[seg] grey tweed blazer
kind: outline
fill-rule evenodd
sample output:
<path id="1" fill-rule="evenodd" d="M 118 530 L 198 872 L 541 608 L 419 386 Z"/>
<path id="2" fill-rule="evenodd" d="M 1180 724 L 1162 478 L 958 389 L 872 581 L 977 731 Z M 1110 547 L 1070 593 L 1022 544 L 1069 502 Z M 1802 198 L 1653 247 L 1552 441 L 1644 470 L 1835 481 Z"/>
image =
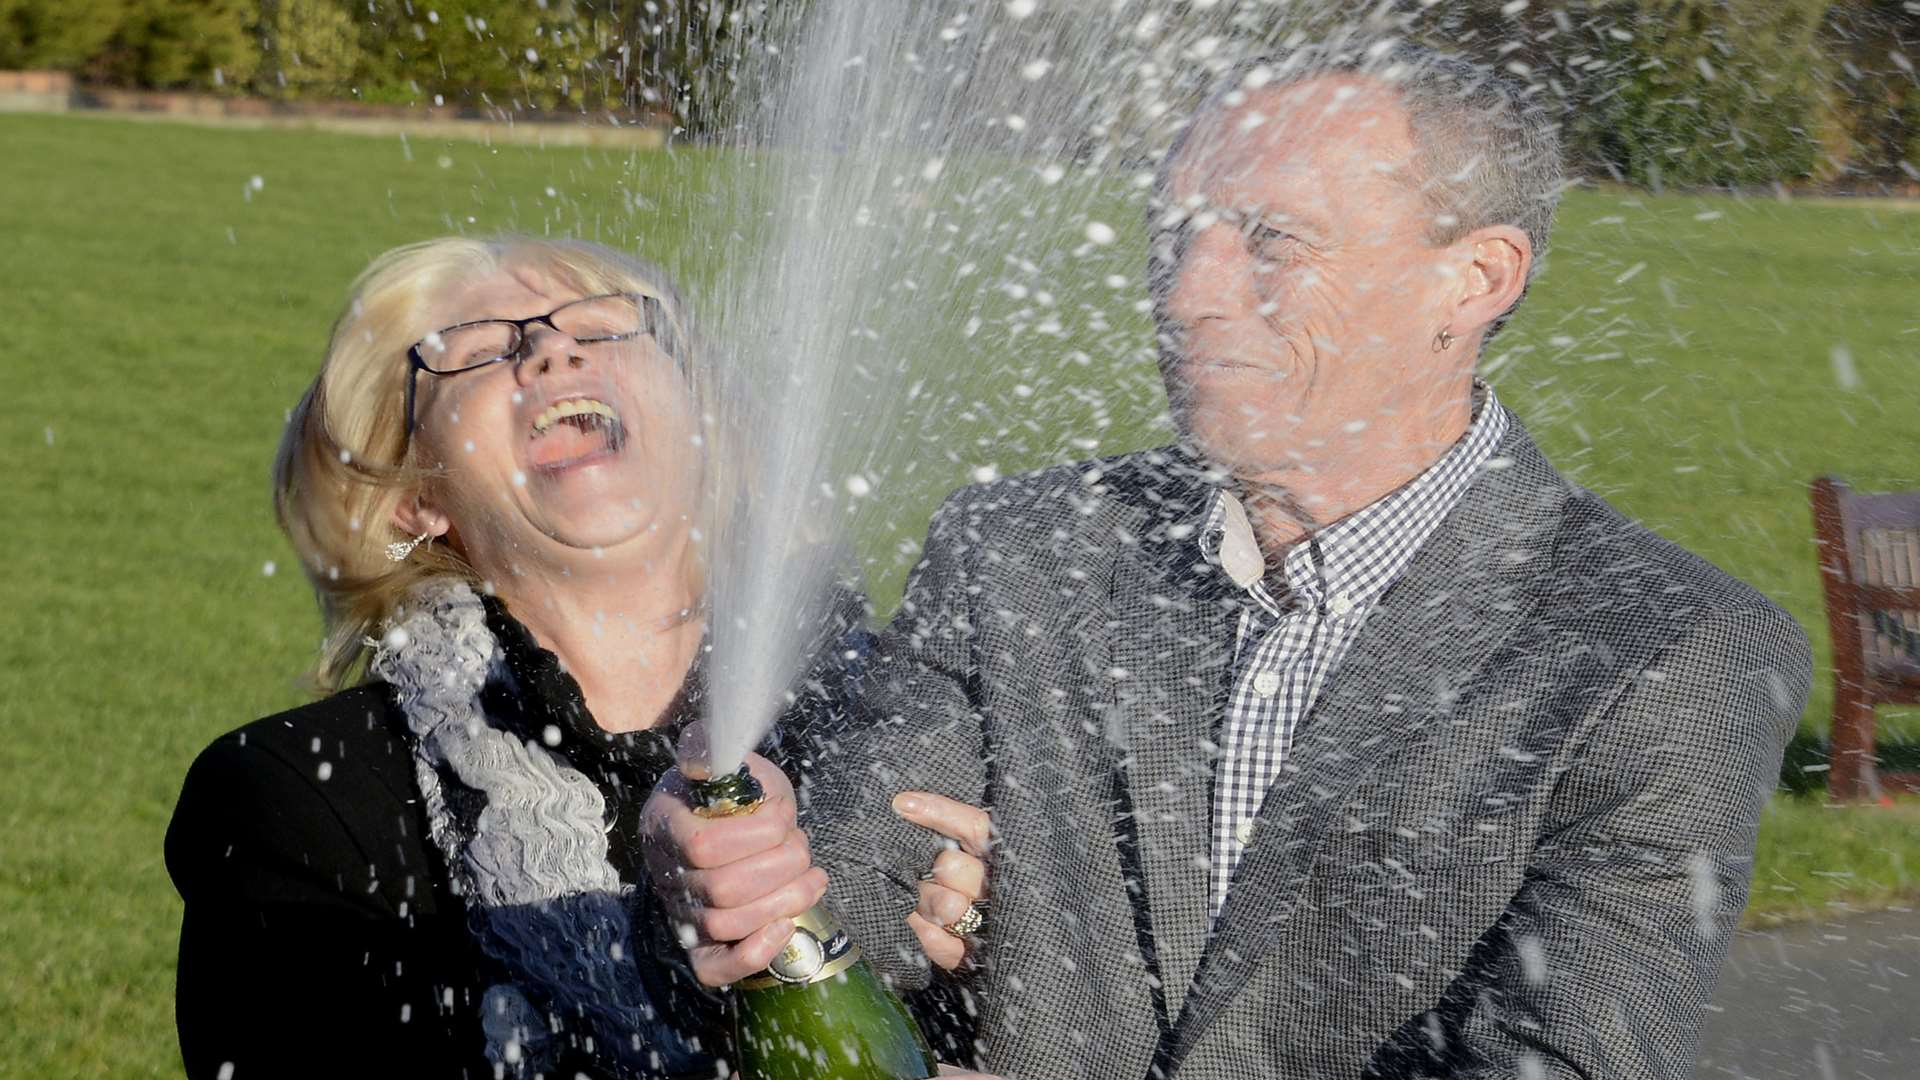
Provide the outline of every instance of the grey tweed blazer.
<path id="1" fill-rule="evenodd" d="M 1810 686 L 1810 651 L 1800 627 L 1758 592 L 1639 526 L 1557 474 L 1516 420 L 1491 463 L 1374 611 L 1301 726 L 1283 775 L 1268 792 L 1226 906 L 1210 931 L 1207 901 L 1210 794 L 1228 690 L 1237 599 L 1192 541 L 1210 479 L 1179 449 L 1151 451 L 964 488 L 944 504 L 869 676 L 864 719 L 837 732 L 801 796 L 818 861 L 835 875 L 830 896 L 884 974 L 912 988 L 929 977 L 904 921 L 938 844 L 888 810 L 895 792 L 917 787 L 990 808 L 997 829 L 981 968 L 966 979 L 984 1067 L 1018 1078 L 1686 1077 L 1692 1070 L 1701 1016 L 1748 887 L 1757 822 Z"/>

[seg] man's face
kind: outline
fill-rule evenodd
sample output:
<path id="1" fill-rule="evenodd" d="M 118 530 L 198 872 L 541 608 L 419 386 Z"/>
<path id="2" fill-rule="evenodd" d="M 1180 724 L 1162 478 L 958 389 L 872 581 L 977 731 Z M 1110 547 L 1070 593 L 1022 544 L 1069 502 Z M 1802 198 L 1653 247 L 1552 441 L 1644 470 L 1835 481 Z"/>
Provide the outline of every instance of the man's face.
<path id="1" fill-rule="evenodd" d="M 1152 266 L 1164 379 L 1180 426 L 1211 459 L 1240 475 L 1257 475 L 1361 451 L 1384 428 L 1409 421 L 1409 411 L 1429 408 L 1441 381 L 1460 378 L 1456 357 L 1436 358 L 1430 345 L 1444 322 L 1458 264 L 1424 238 L 1434 219 L 1411 177 L 1414 149 L 1406 113 L 1390 89 L 1361 77 L 1330 77 L 1245 93 L 1245 100 L 1202 117 L 1169 168 L 1154 226 Z"/>

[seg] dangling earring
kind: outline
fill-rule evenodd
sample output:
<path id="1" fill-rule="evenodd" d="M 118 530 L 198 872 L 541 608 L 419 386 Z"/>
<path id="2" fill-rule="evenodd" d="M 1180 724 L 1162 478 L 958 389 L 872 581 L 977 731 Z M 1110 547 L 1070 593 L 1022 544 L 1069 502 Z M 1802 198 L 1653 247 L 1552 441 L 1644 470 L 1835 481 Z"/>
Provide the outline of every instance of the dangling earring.
<path id="1" fill-rule="evenodd" d="M 1434 340 L 1433 351 L 1437 353 L 1448 349 L 1456 339 L 1449 331 L 1441 329 Z"/>
<path id="2" fill-rule="evenodd" d="M 406 561 L 414 549 L 423 543 L 429 540 L 430 534 L 424 531 L 420 536 L 411 540 L 394 542 L 387 545 L 385 549 L 385 553 L 388 560 L 397 563 Z"/>

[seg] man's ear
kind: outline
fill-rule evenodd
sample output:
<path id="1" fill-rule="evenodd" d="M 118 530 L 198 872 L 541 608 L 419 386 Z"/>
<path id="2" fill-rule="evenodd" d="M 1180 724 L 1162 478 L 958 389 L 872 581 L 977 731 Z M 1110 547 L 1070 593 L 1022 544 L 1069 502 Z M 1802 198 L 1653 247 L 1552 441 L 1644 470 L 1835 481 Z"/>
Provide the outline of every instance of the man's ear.
<path id="1" fill-rule="evenodd" d="M 1494 225 L 1473 231 L 1454 244 L 1466 260 L 1466 268 L 1461 280 L 1463 288 L 1455 305 L 1448 330 L 1457 337 L 1476 336 L 1515 305 L 1522 295 L 1533 260 L 1531 243 L 1524 230 L 1508 225 Z"/>
<path id="2" fill-rule="evenodd" d="M 395 507 L 393 513 L 393 524 L 409 538 L 425 535 L 431 538 L 438 538 L 446 535 L 450 528 L 450 519 L 423 496 L 417 495 L 402 499 Z"/>

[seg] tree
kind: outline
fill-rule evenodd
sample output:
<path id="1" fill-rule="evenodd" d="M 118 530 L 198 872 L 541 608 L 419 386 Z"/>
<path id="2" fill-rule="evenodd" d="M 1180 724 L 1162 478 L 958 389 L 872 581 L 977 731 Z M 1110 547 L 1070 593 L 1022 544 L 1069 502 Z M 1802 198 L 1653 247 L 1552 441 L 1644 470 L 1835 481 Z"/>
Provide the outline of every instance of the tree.
<path id="1" fill-rule="evenodd" d="M 359 29 L 350 13 L 336 0 L 261 0 L 255 30 L 263 56 L 252 83 L 256 92 L 280 97 L 338 97 L 351 87 L 364 58 L 359 41 Z"/>
<path id="2" fill-rule="evenodd" d="M 82 68 L 86 74 L 109 83 L 164 89 L 192 85 L 215 88 L 244 86 L 258 64 L 259 52 L 251 30 L 256 11 L 251 0 L 127 0 L 122 16 L 103 46 L 92 54 Z"/>
<path id="3" fill-rule="evenodd" d="M 808 0 L 785 0 L 773 5 L 764 0 L 580 0 L 574 5 L 582 50 L 581 76 L 592 83 L 588 96 L 596 105 L 667 116 L 680 127 L 699 133 L 710 132 L 731 122 L 739 63 L 744 51 L 771 36 L 783 40 L 805 20 Z"/>
<path id="4" fill-rule="evenodd" d="M 1738 186 L 1809 177 L 1817 169 L 1821 136 L 1819 107 L 1824 91 L 1821 27 L 1831 0 L 1626 0 L 1613 6 L 1601 54 L 1615 83 L 1572 125 L 1577 139 L 1599 164 L 1620 177 L 1642 185 Z"/>
<path id="5" fill-rule="evenodd" d="M 0 68 L 71 70 L 79 68 L 104 47 L 124 18 L 128 0 L 0 0 Z"/>
<path id="6" fill-rule="evenodd" d="M 408 101 L 440 99 L 444 103 L 515 109 L 548 109 L 580 103 L 576 96 L 579 37 L 574 4 L 559 0 L 537 5 L 520 0 L 413 0 L 409 4 L 383 0 L 370 4 L 360 23 L 361 71 L 371 97 Z"/>
<path id="7" fill-rule="evenodd" d="M 1830 107 L 1843 136 L 1837 155 L 1843 158 L 1844 173 L 1868 181 L 1920 182 L 1920 80 L 1916 80 L 1916 64 L 1920 62 L 1920 5 L 1903 0 L 1851 0 L 1838 4 L 1828 16 L 1825 34 L 1835 58 Z"/>

